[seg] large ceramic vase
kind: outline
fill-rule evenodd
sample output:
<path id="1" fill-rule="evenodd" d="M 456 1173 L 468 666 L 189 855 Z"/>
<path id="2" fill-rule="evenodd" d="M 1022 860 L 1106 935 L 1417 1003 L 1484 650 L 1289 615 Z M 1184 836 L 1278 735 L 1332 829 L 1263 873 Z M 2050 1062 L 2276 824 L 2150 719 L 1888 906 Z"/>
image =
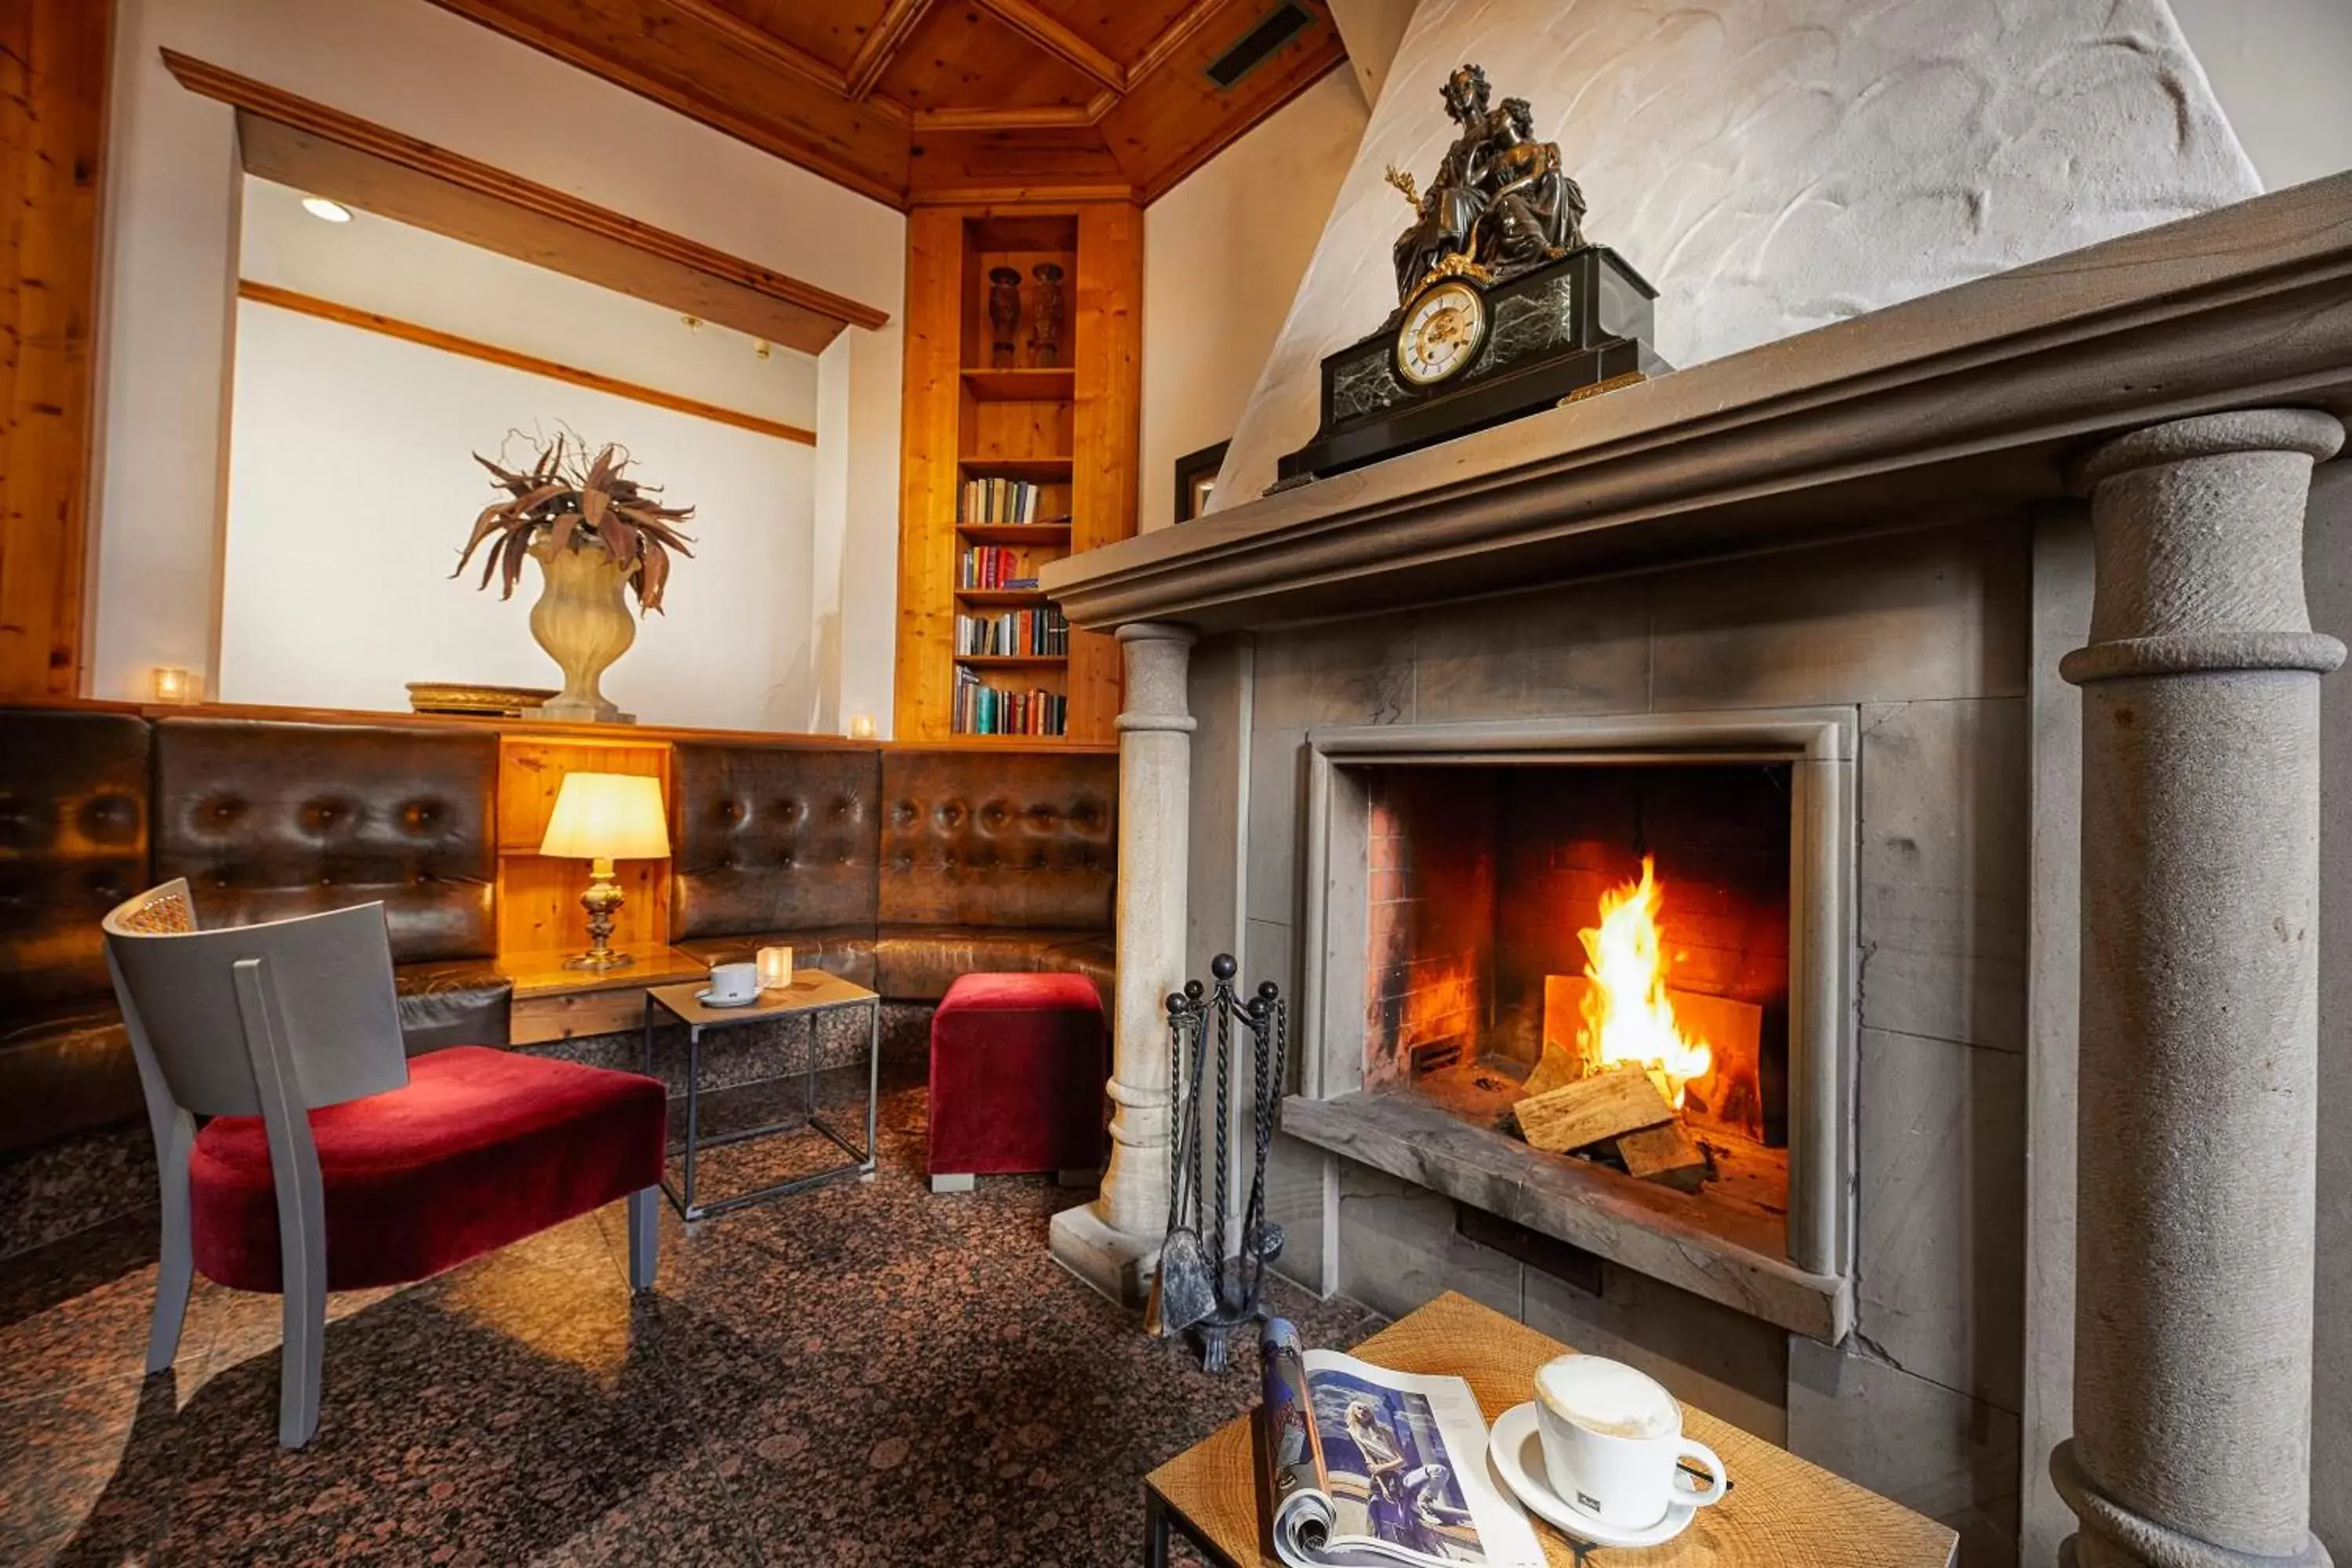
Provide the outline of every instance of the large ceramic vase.
<path id="1" fill-rule="evenodd" d="M 576 721 L 618 721 L 621 710 L 600 693 L 600 676 L 633 644 L 635 624 L 625 600 L 625 574 L 600 546 L 555 548 L 544 536 L 529 550 L 542 570 L 543 589 L 529 617 L 533 637 L 563 671 L 564 684 L 560 694 L 538 709 L 543 718 Z"/>

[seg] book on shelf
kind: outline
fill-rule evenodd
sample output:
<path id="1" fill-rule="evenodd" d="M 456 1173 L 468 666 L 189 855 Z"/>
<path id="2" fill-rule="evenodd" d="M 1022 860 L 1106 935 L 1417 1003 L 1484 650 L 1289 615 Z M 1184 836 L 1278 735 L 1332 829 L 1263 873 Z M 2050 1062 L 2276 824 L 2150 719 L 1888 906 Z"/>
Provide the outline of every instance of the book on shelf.
<path id="1" fill-rule="evenodd" d="M 1068 513 L 1050 517 L 1043 514 L 1044 487 L 1034 482 L 1001 477 L 974 477 L 964 481 L 960 498 L 958 521 L 963 524 L 1006 525 L 1058 525 L 1069 522 Z"/>
<path id="2" fill-rule="evenodd" d="M 1034 591 L 1041 582 L 1026 550 L 1003 546 L 966 546 L 958 553 L 957 588 L 963 590 L 992 591 Z"/>
<path id="3" fill-rule="evenodd" d="M 1066 657 L 1069 650 L 1067 622 L 1058 610 L 1047 607 L 1034 610 L 1009 611 L 992 615 L 957 614 L 955 626 L 955 651 L 961 657 Z"/>
<path id="4" fill-rule="evenodd" d="M 1067 697 L 1038 688 L 1020 691 L 988 684 L 967 668 L 957 667 L 951 728 L 954 734 L 1061 737 L 1066 733 Z"/>

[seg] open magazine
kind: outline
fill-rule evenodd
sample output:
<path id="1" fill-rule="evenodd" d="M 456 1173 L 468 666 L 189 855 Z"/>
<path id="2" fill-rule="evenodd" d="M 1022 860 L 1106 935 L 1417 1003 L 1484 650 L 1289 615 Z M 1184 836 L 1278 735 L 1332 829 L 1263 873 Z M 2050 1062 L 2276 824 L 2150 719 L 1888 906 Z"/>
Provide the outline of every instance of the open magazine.
<path id="1" fill-rule="evenodd" d="M 1261 1409 L 1274 1545 L 1282 1562 L 1293 1568 L 1399 1563 L 1440 1568 L 1466 1563 L 1498 1568 L 1543 1568 L 1545 1555 L 1525 1515 L 1496 1488 L 1486 1463 L 1487 1426 L 1468 1384 L 1461 1378 L 1392 1373 L 1334 1351 L 1304 1351 L 1293 1324 L 1277 1317 L 1262 1332 L 1264 1394 Z"/>

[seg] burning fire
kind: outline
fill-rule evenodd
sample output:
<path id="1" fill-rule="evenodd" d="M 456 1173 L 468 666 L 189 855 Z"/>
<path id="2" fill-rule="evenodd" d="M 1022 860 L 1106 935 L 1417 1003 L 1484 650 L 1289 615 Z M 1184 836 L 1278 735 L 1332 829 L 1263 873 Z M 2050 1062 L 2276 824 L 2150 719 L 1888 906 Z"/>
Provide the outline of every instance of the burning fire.
<path id="1" fill-rule="evenodd" d="M 1664 899 L 1649 857 L 1643 858 L 1640 879 L 1603 893 L 1600 901 L 1600 926 L 1579 931 L 1587 954 L 1587 987 L 1580 1009 L 1586 1026 L 1578 1038 L 1585 1058 L 1600 1070 L 1629 1061 L 1643 1064 L 1677 1110 L 1684 1104 L 1685 1083 L 1707 1076 L 1713 1062 L 1708 1042 L 1688 1038 L 1677 1028 L 1666 988 L 1666 969 L 1658 919 Z"/>

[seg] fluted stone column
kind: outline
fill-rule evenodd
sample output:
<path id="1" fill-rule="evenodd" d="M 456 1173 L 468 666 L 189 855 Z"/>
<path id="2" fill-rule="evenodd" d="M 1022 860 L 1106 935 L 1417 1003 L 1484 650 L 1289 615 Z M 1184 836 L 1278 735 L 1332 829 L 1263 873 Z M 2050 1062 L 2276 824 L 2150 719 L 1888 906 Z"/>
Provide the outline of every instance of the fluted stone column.
<path id="1" fill-rule="evenodd" d="M 2329 1561 L 2308 1528 L 2315 1199 L 2320 677 L 2344 660 L 2344 646 L 2310 629 L 2303 583 L 2303 523 L 2312 467 L 2342 443 L 2337 421 L 2315 411 L 2264 410 L 2188 419 L 2122 437 L 2091 455 L 2080 475 L 2093 504 L 2097 573 L 2090 645 L 2065 657 L 2060 672 L 2083 689 L 2084 789 L 2074 1436 L 2052 1456 L 2053 1476 L 2081 1525 L 2063 1556 L 2082 1568 L 2235 1568 Z"/>
<path id="2" fill-rule="evenodd" d="M 1188 710 L 1188 666 L 1194 633 L 1181 626 L 1142 622 L 1118 629 L 1125 658 L 1124 708 L 1119 717 L 1120 772 L 1113 1070 L 1108 1091 L 1113 1105 L 1111 1157 L 1097 1202 L 1056 1215 L 1050 1230 L 1053 1256 L 1104 1294 L 1130 1306 L 1143 1303 L 1167 1222 L 1170 1129 L 1166 996 L 1184 983 L 1191 734 L 1196 724 Z"/>

